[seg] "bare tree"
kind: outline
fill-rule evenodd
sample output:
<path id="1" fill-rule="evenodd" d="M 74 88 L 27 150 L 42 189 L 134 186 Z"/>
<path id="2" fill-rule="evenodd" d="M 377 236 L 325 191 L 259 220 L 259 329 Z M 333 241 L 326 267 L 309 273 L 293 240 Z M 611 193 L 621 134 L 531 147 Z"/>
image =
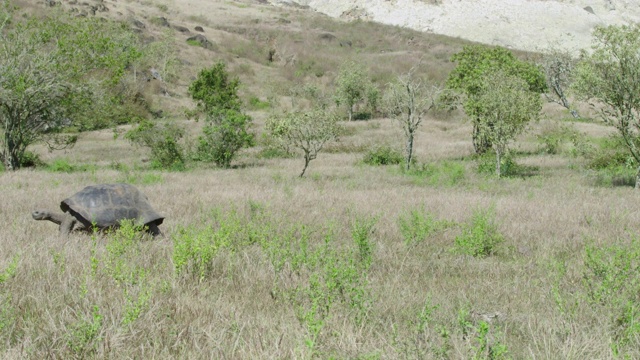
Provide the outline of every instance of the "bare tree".
<path id="1" fill-rule="evenodd" d="M 548 100 L 556 103 L 568 109 L 574 118 L 579 118 L 579 114 L 571 105 L 567 97 L 567 90 L 571 87 L 572 75 L 577 59 L 576 61 L 566 49 L 553 48 L 545 54 L 540 62 L 546 78 L 548 89 L 551 93 L 546 92 L 545 95 Z"/>
<path id="2" fill-rule="evenodd" d="M 415 135 L 427 112 L 436 106 L 436 100 L 441 92 L 441 88 L 437 86 L 427 84 L 427 82 L 414 76 L 414 68 L 409 73 L 399 76 L 395 82 L 389 84 L 384 96 L 384 106 L 387 113 L 395 118 L 402 128 L 405 136 L 405 167 L 408 171 L 412 161 Z"/>

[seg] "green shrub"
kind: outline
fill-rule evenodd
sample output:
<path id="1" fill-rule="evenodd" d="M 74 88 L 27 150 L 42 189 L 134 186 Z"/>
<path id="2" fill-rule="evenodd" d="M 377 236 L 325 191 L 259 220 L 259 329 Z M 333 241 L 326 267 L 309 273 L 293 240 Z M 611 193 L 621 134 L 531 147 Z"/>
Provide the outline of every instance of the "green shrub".
<path id="1" fill-rule="evenodd" d="M 538 141 L 542 144 L 544 152 L 550 154 L 559 154 L 564 144 L 572 140 L 577 134 L 576 130 L 568 125 L 555 122 L 544 127 L 541 132 L 537 137 Z"/>
<path id="2" fill-rule="evenodd" d="M 398 225 L 406 245 L 410 245 L 421 242 L 425 240 L 432 235 L 454 225 L 453 223 L 445 220 L 436 220 L 434 216 L 423 208 L 419 210 L 413 210 L 408 213 L 402 214 L 398 219 Z"/>
<path id="3" fill-rule="evenodd" d="M 534 174 L 538 171 L 538 168 L 534 166 L 526 166 L 518 164 L 514 159 L 513 154 L 508 153 L 501 158 L 501 177 L 516 177 Z M 477 170 L 479 174 L 495 175 L 496 171 L 496 157 L 494 153 L 489 152 L 482 155 L 477 156 Z"/>
<path id="4" fill-rule="evenodd" d="M 593 181 L 596 186 L 609 187 L 625 186 L 634 187 L 636 182 L 636 176 L 637 170 L 626 166 L 617 165 L 619 166 L 612 166 L 596 170 L 593 176 Z"/>
<path id="5" fill-rule="evenodd" d="M 47 170 L 53 172 L 61 172 L 66 173 L 81 172 L 95 170 L 97 167 L 94 165 L 79 165 L 71 164 L 67 159 L 61 158 L 57 158 L 51 163 L 46 167 Z"/>
<path id="6" fill-rule="evenodd" d="M 362 264 L 364 269 L 368 269 L 372 263 L 373 259 L 374 244 L 370 238 L 374 231 L 374 227 L 378 220 L 375 216 L 368 218 L 356 218 L 352 226 L 352 232 L 351 230 L 352 237 L 357 248 L 360 263 Z"/>
<path id="7" fill-rule="evenodd" d="M 640 243 L 636 238 L 628 243 L 623 243 L 607 245 L 595 245 L 591 244 L 585 247 L 583 259 L 585 267 L 583 274 L 583 283 L 586 290 L 588 300 L 595 306 L 604 308 L 610 315 L 609 323 L 613 334 L 613 348 L 615 353 L 626 347 L 637 349 L 640 344 L 640 309 L 637 305 L 640 301 L 640 280 L 638 276 L 640 269 Z"/>
<path id="8" fill-rule="evenodd" d="M 439 185 L 452 186 L 461 182 L 465 179 L 466 169 L 464 163 L 455 161 L 445 161 L 437 163 L 423 164 L 420 166 L 415 166 L 405 172 L 416 179 L 421 183 L 423 182 L 432 185 Z"/>
<path id="9" fill-rule="evenodd" d="M 80 358 L 84 358 L 92 354 L 97 350 L 98 344 L 101 338 L 101 330 L 103 326 L 103 317 L 100 313 L 100 308 L 96 305 L 93 309 L 91 316 L 84 316 L 71 325 L 72 330 L 68 333 L 67 344 L 70 350 Z"/>
<path id="10" fill-rule="evenodd" d="M 366 153 L 364 157 L 363 162 L 368 165 L 378 166 L 383 165 L 395 165 L 403 163 L 404 159 L 402 152 L 389 146 L 384 145 L 382 146 L 378 146 L 371 149 Z"/>
<path id="11" fill-rule="evenodd" d="M 40 167 L 45 165 L 45 163 L 41 160 L 39 155 L 30 151 L 25 151 L 21 159 L 21 167 Z"/>
<path id="12" fill-rule="evenodd" d="M 462 233 L 455 238 L 454 249 L 456 252 L 477 257 L 485 257 L 495 255 L 498 251 L 499 246 L 504 242 L 504 238 L 499 232 L 494 219 L 495 215 L 492 207 L 487 209 L 479 209 L 474 212 L 469 222 L 463 226 Z"/>
<path id="13" fill-rule="evenodd" d="M 254 96 L 249 99 L 249 107 L 253 110 L 265 110 L 271 107 L 271 104 L 267 101 L 263 101 L 261 100 L 257 97 Z"/>
<path id="14" fill-rule="evenodd" d="M 180 142 L 185 130 L 173 123 L 167 123 L 163 125 L 147 121 L 143 121 L 135 128 L 125 134 L 125 138 L 136 145 L 146 147 L 151 150 L 150 161 L 151 159 L 151 167 L 155 169 L 163 169 L 179 171 L 185 169 L 185 163 L 184 150 Z"/>
<path id="15" fill-rule="evenodd" d="M 226 110 L 226 111 L 211 115 L 207 125 L 203 129 L 203 133 L 198 139 L 198 143 L 194 159 L 198 161 L 213 162 L 217 165 L 224 168 L 229 168 L 233 159 L 240 149 L 254 145 L 254 135 L 249 132 L 249 127 L 252 121 L 251 117 L 234 110 Z"/>
<path id="16" fill-rule="evenodd" d="M 213 261 L 219 252 L 223 250 L 234 252 L 257 241 L 256 237 L 252 235 L 255 228 L 251 222 L 241 218 L 237 212 L 233 211 L 227 214 L 222 214 L 218 212 L 213 212 L 214 219 L 217 223 L 216 225 L 200 227 L 193 226 L 180 228 L 173 237 L 174 248 L 173 259 L 174 267 L 176 275 L 185 274 L 191 274 L 202 280 L 211 275 L 213 270 Z"/>
<path id="17" fill-rule="evenodd" d="M 636 162 L 635 160 L 629 151 L 622 137 L 617 135 L 600 139 L 596 144 L 597 148 L 585 155 L 588 160 L 587 168 L 598 170 L 609 168 L 615 168 L 620 166 L 624 166 L 632 168 L 636 168 Z"/>

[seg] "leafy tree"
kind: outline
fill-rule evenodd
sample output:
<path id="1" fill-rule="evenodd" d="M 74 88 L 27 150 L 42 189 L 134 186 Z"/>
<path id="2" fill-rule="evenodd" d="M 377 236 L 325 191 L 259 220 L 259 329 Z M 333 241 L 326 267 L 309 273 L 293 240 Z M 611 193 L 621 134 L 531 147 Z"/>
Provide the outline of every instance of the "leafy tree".
<path id="1" fill-rule="evenodd" d="M 190 95 L 196 102 L 197 110 L 208 115 L 214 112 L 226 110 L 232 110 L 239 111 L 241 106 L 241 101 L 237 93 L 240 83 L 238 78 L 230 78 L 226 68 L 226 64 L 222 62 L 218 62 L 212 68 L 201 70 L 196 80 L 190 85 L 188 90 Z"/>
<path id="2" fill-rule="evenodd" d="M 501 71 L 487 73 L 483 78 L 483 84 L 475 100 L 483 104 L 481 110 L 478 114 L 478 127 L 481 135 L 491 142 L 496 155 L 496 174 L 501 177 L 501 160 L 508 150 L 508 145 L 515 137 L 523 132 L 530 120 L 538 119 L 542 107 L 540 95 L 529 90 L 527 83 L 520 78 Z"/>
<path id="3" fill-rule="evenodd" d="M 196 158 L 201 161 L 213 162 L 220 167 L 227 168 L 231 167 L 231 162 L 240 149 L 254 145 L 254 135 L 247 130 L 252 121 L 251 117 L 235 110 L 227 109 L 211 114 L 207 121 L 208 122 L 203 129 L 203 133 L 198 139 Z"/>
<path id="4" fill-rule="evenodd" d="M 337 138 L 338 134 L 337 115 L 320 108 L 315 109 L 304 111 L 293 111 L 280 115 L 276 115 L 272 116 L 267 120 L 266 127 L 271 136 L 278 140 L 285 149 L 293 148 L 301 151 L 304 158 L 304 167 L 299 177 L 303 177 L 311 161 L 315 159 L 326 143 Z"/>
<path id="5" fill-rule="evenodd" d="M 75 108 L 73 112 L 73 125 L 80 130 L 92 130 L 130 122 L 148 116 L 148 104 L 142 94 L 142 88 L 146 81 L 138 80 L 135 64 L 143 55 L 140 37 L 125 24 L 113 21 L 97 21 L 91 18 L 77 18 L 66 14 L 54 12 L 54 17 L 43 19 L 31 19 L 42 34 L 45 42 L 40 45 L 44 48 L 53 44 L 60 57 L 57 67 L 58 71 L 70 72 L 74 84 L 81 86 L 82 90 L 73 101 Z"/>
<path id="6" fill-rule="evenodd" d="M 473 142 L 476 153 L 480 154 L 485 152 L 491 147 L 491 143 L 486 138 L 482 137 L 479 126 L 479 114 L 483 112 L 483 104 L 478 101 L 477 94 L 484 89 L 483 84 L 485 75 L 491 72 L 502 71 L 509 75 L 516 76 L 525 81 L 530 91 L 541 93 L 546 90 L 546 83 L 544 75 L 536 65 L 517 59 L 509 50 L 499 47 L 490 47 L 479 45 L 465 46 L 461 52 L 454 54 L 451 60 L 458 63 L 446 80 L 446 87 L 461 93 L 464 111 L 473 120 Z"/>
<path id="7" fill-rule="evenodd" d="M 219 166 L 229 168 L 232 160 L 240 149 L 254 145 L 254 135 L 248 131 L 252 121 L 251 117 L 241 112 L 241 101 L 237 93 L 240 82 L 238 78 L 230 78 L 224 63 L 219 62 L 211 68 L 202 70 L 195 81 L 189 86 L 189 92 L 197 105 L 196 111 L 190 114 L 194 114 L 198 111 L 205 114 L 207 125 L 203 128 L 203 133 L 199 138 L 196 159 L 203 161 L 213 161 Z"/>
<path id="8" fill-rule="evenodd" d="M 399 77 L 395 82 L 390 84 L 384 96 L 385 108 L 390 115 L 396 118 L 403 130 L 405 137 L 405 168 L 409 170 L 413 155 L 414 137 L 426 113 L 436 105 L 436 99 L 440 91 L 439 87 L 427 85 L 423 80 L 415 78 L 412 70 L 407 74 Z"/>
<path id="9" fill-rule="evenodd" d="M 572 108 L 568 99 L 566 91 L 570 88 L 572 80 L 572 75 L 576 61 L 567 50 L 554 48 L 543 55 L 541 66 L 546 78 L 547 83 L 547 87 L 551 94 L 545 93 L 546 97 L 550 100 L 568 109 L 574 118 L 579 118 L 578 112 Z"/>
<path id="10" fill-rule="evenodd" d="M 638 164 L 640 164 L 640 25 L 630 26 L 617 26 L 597 27 L 593 33 L 592 53 L 582 52 L 582 59 L 576 70 L 576 80 L 573 87 L 583 98 L 594 100 L 592 104 L 606 123 L 615 127 L 623 138 L 627 148 Z M 640 165 L 636 177 L 635 189 L 640 189 Z"/>
<path id="11" fill-rule="evenodd" d="M 365 69 L 362 65 L 352 61 L 343 64 L 335 81 L 336 85 L 335 101 L 338 106 L 343 105 L 347 107 L 349 122 L 353 117 L 356 105 L 366 100 L 375 104 L 377 100 L 379 93 L 373 89 L 368 75 Z"/>
<path id="12" fill-rule="evenodd" d="M 137 36 L 121 25 L 110 21 L 100 22 L 93 20 L 72 17 L 53 11 L 48 18 L 25 17 L 25 19 L 14 17 L 8 2 L 2 1 L 0 5 L 0 136 L 0 157 L 6 168 L 12 170 L 19 168 L 28 146 L 37 142 L 44 142 L 52 149 L 60 149 L 72 145 L 77 136 L 63 136 L 60 131 L 69 126 L 74 126 L 81 130 L 107 126 L 117 122 L 130 121 L 135 110 L 124 105 L 132 99 L 123 80 L 128 75 L 127 66 L 139 56 Z"/>

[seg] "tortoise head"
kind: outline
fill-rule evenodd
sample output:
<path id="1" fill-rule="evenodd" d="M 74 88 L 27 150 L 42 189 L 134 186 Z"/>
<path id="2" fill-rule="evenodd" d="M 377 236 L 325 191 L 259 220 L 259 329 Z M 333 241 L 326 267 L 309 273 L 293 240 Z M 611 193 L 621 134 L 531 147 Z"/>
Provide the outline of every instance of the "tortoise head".
<path id="1" fill-rule="evenodd" d="M 33 219 L 38 220 L 46 220 L 52 217 L 50 211 L 42 209 L 37 209 L 32 212 L 32 215 Z"/>

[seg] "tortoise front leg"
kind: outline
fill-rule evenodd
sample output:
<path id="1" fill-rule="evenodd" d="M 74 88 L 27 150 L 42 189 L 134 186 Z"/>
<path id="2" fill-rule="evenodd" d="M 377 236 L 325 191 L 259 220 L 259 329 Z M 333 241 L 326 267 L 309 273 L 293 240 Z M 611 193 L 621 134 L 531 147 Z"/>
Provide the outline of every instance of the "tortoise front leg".
<path id="1" fill-rule="evenodd" d="M 71 216 L 67 216 L 61 223 L 59 228 L 60 234 L 65 235 L 69 235 L 74 226 L 77 222 L 77 221 L 78 220 Z"/>
<path id="2" fill-rule="evenodd" d="M 148 224 L 148 232 L 154 237 L 159 236 L 157 235 L 162 235 L 162 233 L 158 227 L 155 223 L 150 223 L 152 224 Z"/>

